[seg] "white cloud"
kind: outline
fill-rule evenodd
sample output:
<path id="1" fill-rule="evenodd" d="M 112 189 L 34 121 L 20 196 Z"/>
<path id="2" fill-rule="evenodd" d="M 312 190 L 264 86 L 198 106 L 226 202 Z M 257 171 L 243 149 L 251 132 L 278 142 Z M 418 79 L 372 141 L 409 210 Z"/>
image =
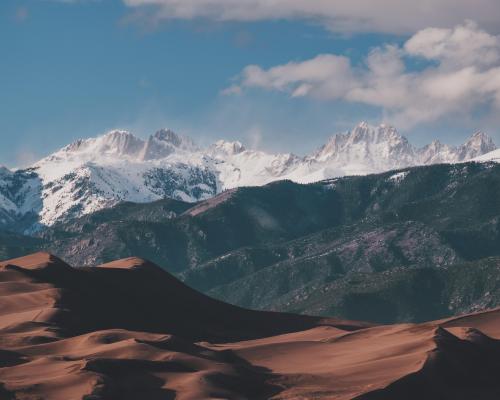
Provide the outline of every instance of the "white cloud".
<path id="1" fill-rule="evenodd" d="M 453 29 L 429 28 L 422 30 L 416 34 L 409 40 L 405 43 L 405 50 L 411 55 L 420 56 L 429 59 L 439 60 L 442 64 L 463 65 L 477 64 L 486 65 L 497 63 L 500 57 L 500 43 L 499 38 L 479 29 L 475 23 L 471 21 L 466 21 L 466 23 Z"/>
<path id="2" fill-rule="evenodd" d="M 240 86 L 236 85 L 232 85 L 226 88 L 221 91 L 221 94 L 226 95 L 238 95 L 242 94 L 242 89 Z"/>
<path id="3" fill-rule="evenodd" d="M 329 98 L 342 96 L 348 88 L 348 83 L 352 78 L 350 61 L 347 57 L 328 54 L 322 54 L 312 59 L 298 63 L 294 62 L 264 70 L 258 66 L 254 65 L 247 66 L 243 71 L 243 80 L 242 85 L 248 87 L 258 87 L 283 91 L 292 91 L 292 96 L 298 96 L 311 95 L 322 98 Z M 335 80 L 329 79 L 333 76 L 342 76 L 343 80 Z"/>
<path id="4" fill-rule="evenodd" d="M 500 8 L 497 0 L 421 0 L 417 1 L 401 0 L 121 0 L 129 7 L 151 9 L 151 15 L 160 20 L 205 18 L 217 21 L 251 21 L 281 19 L 296 19 L 318 21 L 336 32 L 366 32 L 411 33 L 429 26 L 450 27 L 466 19 L 472 19 L 491 29 L 500 31 Z"/>
<path id="5" fill-rule="evenodd" d="M 450 29 L 424 29 L 412 36 L 402 47 L 387 45 L 376 48 L 369 53 L 362 65 L 353 65 L 347 57 L 333 54 L 323 54 L 308 60 L 275 66 L 266 70 L 254 65 L 244 68 L 239 77 L 239 83 L 231 87 L 231 93 L 254 87 L 285 92 L 294 97 L 306 96 L 326 100 L 339 100 L 362 103 L 380 107 L 393 122 L 407 127 L 423 122 L 431 121 L 458 111 L 464 112 L 484 104 L 500 109 L 500 42 L 499 37 L 488 34 L 471 21 Z M 421 58 L 427 61 L 426 67 L 417 71 L 408 68 L 407 63 L 414 58 Z"/>

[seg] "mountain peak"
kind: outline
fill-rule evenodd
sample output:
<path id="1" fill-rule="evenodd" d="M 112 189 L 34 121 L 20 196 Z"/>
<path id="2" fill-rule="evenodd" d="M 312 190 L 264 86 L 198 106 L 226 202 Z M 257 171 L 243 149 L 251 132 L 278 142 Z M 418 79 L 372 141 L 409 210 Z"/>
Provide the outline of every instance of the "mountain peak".
<path id="1" fill-rule="evenodd" d="M 360 121 L 355 128 L 360 129 L 367 130 L 373 127 L 365 121 Z"/>
<path id="2" fill-rule="evenodd" d="M 102 144 L 102 148 L 105 152 L 114 153 L 120 155 L 135 156 L 142 148 L 144 144 L 144 141 L 138 138 L 131 133 L 127 131 L 123 130 L 112 130 L 103 136 Z"/>
<path id="3" fill-rule="evenodd" d="M 238 154 L 246 150 L 242 143 L 238 141 L 231 141 L 219 140 L 210 147 L 212 151 L 217 154 L 229 155 L 233 155 Z"/>
<path id="4" fill-rule="evenodd" d="M 465 143 L 458 148 L 459 160 L 462 161 L 474 158 L 482 155 L 497 149 L 497 147 L 490 136 L 483 132 L 479 131 L 473 134 Z"/>
<path id="5" fill-rule="evenodd" d="M 375 126 L 369 124 L 363 121 L 358 124 L 354 129 L 348 132 L 348 136 L 350 136 L 354 141 L 363 140 L 373 141 L 378 142 L 385 141 L 391 138 L 394 139 L 407 141 L 406 138 L 399 134 L 395 127 L 386 124 L 382 124 Z"/>
<path id="6" fill-rule="evenodd" d="M 394 161 L 398 167 L 409 165 L 414 155 L 414 150 L 406 138 L 400 135 L 394 127 L 384 124 L 377 126 L 372 126 L 363 120 L 350 131 L 332 136 L 325 145 L 316 152 L 313 157 L 316 161 L 323 162 L 327 161 L 345 165 L 367 165 L 370 169 L 381 170 L 387 169 L 389 165 L 394 166 Z"/>
<path id="7" fill-rule="evenodd" d="M 170 143 L 176 147 L 180 147 L 182 143 L 182 140 L 180 136 L 176 134 L 173 130 L 166 128 L 162 128 L 154 133 L 153 137 L 154 139 Z"/>
<path id="8" fill-rule="evenodd" d="M 124 157 L 142 160 L 148 160 L 164 158 L 179 149 L 187 151 L 198 151 L 197 147 L 189 137 L 179 135 L 169 129 L 160 129 L 152 135 L 145 141 L 137 137 L 128 131 L 124 130 L 114 129 L 99 137 L 87 139 L 79 139 L 62 149 L 62 153 L 77 155 L 87 155 L 87 158 L 93 159 L 99 155 Z"/>
<path id="9" fill-rule="evenodd" d="M 118 129 L 113 129 L 107 132 L 103 135 L 102 136 L 106 138 L 116 138 L 121 137 L 134 136 L 133 134 L 126 130 Z"/>
<path id="10" fill-rule="evenodd" d="M 193 141 L 189 137 L 176 134 L 172 129 L 160 129 L 148 138 L 145 144 L 140 157 L 143 160 L 151 160 L 164 158 L 177 151 L 177 150 L 181 150 L 193 152 L 199 150 Z"/>
<path id="11" fill-rule="evenodd" d="M 487 146 L 494 147 L 496 148 L 496 146 L 493 141 L 493 140 L 490 136 L 485 133 L 481 131 L 476 131 L 478 132 L 473 133 L 470 137 L 465 143 L 466 144 L 475 145 L 479 145 L 483 144 Z"/>
<path id="12" fill-rule="evenodd" d="M 175 147 L 187 150 L 197 150 L 197 147 L 194 142 L 190 137 L 182 135 L 177 134 L 171 129 L 164 128 L 157 131 L 152 137 L 156 140 L 167 143 Z"/>
<path id="13" fill-rule="evenodd" d="M 128 131 L 115 129 L 107 132 L 103 135 L 94 138 L 86 139 L 79 139 L 60 150 L 65 153 L 76 154 L 88 153 L 93 156 L 100 155 L 134 156 L 136 156 L 144 145 L 144 141 L 138 138 Z"/>

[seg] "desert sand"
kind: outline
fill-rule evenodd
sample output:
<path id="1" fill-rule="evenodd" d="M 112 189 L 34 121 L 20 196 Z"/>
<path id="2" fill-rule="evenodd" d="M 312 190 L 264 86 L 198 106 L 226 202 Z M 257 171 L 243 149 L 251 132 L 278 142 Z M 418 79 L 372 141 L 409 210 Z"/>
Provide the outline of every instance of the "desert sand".
<path id="1" fill-rule="evenodd" d="M 381 326 L 360 322 L 247 310 L 214 300 L 189 288 L 156 265 L 137 258 L 125 259 L 91 268 L 73 268 L 50 254 L 39 253 L 0 263 L 0 399 L 88 400 L 209 399 L 358 399 L 393 400 L 500 399 L 500 309 L 420 324 L 404 324 Z"/>

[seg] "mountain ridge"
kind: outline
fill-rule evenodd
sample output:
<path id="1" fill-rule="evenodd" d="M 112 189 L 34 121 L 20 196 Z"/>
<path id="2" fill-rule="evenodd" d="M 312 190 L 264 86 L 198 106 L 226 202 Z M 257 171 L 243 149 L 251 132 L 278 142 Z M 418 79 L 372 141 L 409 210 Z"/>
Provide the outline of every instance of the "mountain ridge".
<path id="1" fill-rule="evenodd" d="M 418 165 L 461 162 L 483 157 L 496 149 L 492 139 L 484 133 L 476 132 L 462 146 L 448 146 L 436 141 L 417 149 L 393 127 L 383 124 L 375 128 L 363 122 L 350 131 L 332 136 L 321 148 L 303 157 L 289 153 L 273 154 L 245 148 L 240 142 L 219 141 L 205 148 L 200 148 L 189 138 L 163 128 L 144 140 L 127 131 L 114 130 L 95 138 L 77 140 L 37 162 L 27 169 L 12 171 L 5 168 L 0 169 L 0 227 L 20 231 L 33 231 L 58 222 L 90 213 L 116 204 L 121 201 L 148 202 L 166 197 L 191 202 L 208 199 L 227 189 L 243 186 L 259 186 L 277 180 L 288 179 L 303 184 L 348 175 L 362 175 Z M 18 220 L 24 221 L 19 227 L 11 228 Z"/>

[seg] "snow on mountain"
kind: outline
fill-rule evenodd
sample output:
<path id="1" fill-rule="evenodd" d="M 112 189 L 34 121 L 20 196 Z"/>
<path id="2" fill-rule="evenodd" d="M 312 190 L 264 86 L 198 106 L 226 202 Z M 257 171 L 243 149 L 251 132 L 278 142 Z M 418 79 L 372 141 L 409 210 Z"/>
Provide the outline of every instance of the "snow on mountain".
<path id="1" fill-rule="evenodd" d="M 482 132 L 476 132 L 462 145 L 457 149 L 458 161 L 465 161 L 482 155 L 495 150 L 497 148 L 493 141 L 491 137 Z"/>
<path id="2" fill-rule="evenodd" d="M 0 166 L 0 208 L 4 213 L 8 213 L 13 212 L 17 210 L 17 206 L 10 200 L 9 195 L 9 188 L 8 183 L 14 173 L 4 166 Z"/>
<path id="3" fill-rule="evenodd" d="M 4 167 L 0 167 L 0 228 L 7 229 L 13 229 L 16 222 L 23 226 L 23 230 L 29 229 L 32 224 L 38 219 L 38 215 L 42 208 L 42 203 L 40 198 L 41 188 L 41 183 L 38 175 L 30 169 L 23 170 L 11 171 Z"/>
<path id="4" fill-rule="evenodd" d="M 452 147 L 442 143 L 438 140 L 434 140 L 429 144 L 420 149 L 419 152 L 420 163 L 425 165 L 430 164 L 444 163 L 448 163 L 457 162 L 457 153 L 456 149 Z"/>
<path id="5" fill-rule="evenodd" d="M 495 162 L 500 163 L 500 149 L 497 149 L 477 157 L 476 157 L 471 161 L 482 162 Z"/>
<path id="6" fill-rule="evenodd" d="M 443 144 L 436 140 L 419 150 L 420 160 L 419 164 L 428 165 L 426 164 L 445 163 L 455 163 L 469 160 L 497 149 L 491 138 L 487 135 L 481 132 L 475 132 L 463 145 L 456 147 L 454 147 Z"/>
<path id="7" fill-rule="evenodd" d="M 300 180 L 306 182 L 321 179 L 326 179 L 336 176 L 356 174 L 360 175 L 403 167 L 415 164 L 416 156 L 415 150 L 405 137 L 401 136 L 393 127 L 382 124 L 378 127 L 374 127 L 362 122 L 351 131 L 335 135 L 329 139 L 327 143 L 311 155 L 305 158 L 311 163 L 310 176 Z"/>
<path id="8" fill-rule="evenodd" d="M 94 156 L 99 157 L 105 155 L 114 155 L 124 157 L 136 157 L 143 147 L 144 143 L 141 139 L 137 138 L 129 132 L 121 130 L 113 130 L 102 136 L 95 138 L 79 140 L 67 146 L 55 153 L 52 157 L 57 158 L 62 158 L 79 155 L 88 159 Z"/>
<path id="9" fill-rule="evenodd" d="M 238 141 L 234 141 L 230 142 L 228 141 L 220 140 L 215 143 L 209 147 L 208 151 L 212 156 L 216 157 L 223 158 L 227 156 L 233 156 L 242 152 L 246 150 L 242 143 Z"/>
<path id="10" fill-rule="evenodd" d="M 280 179 L 287 179 L 287 173 L 299 167 L 303 161 L 301 158 L 292 154 L 271 154 L 260 151 L 248 150 L 244 149 L 239 142 L 224 143 L 218 142 L 219 147 L 215 152 L 213 146 L 210 150 L 209 154 L 212 159 L 212 165 L 218 176 L 222 189 L 229 189 L 241 186 L 256 186 L 265 184 Z"/>
<path id="11" fill-rule="evenodd" d="M 384 125 L 377 127 L 373 127 L 364 122 L 362 122 L 351 131 L 343 134 L 338 134 L 334 136 L 321 148 L 312 156 L 315 160 L 321 162 L 333 162 L 339 165 L 361 164 L 371 169 L 379 169 L 392 168 L 399 163 L 404 164 L 413 162 L 415 156 L 413 148 L 405 137 L 399 135 L 395 128 Z"/>
<path id="12" fill-rule="evenodd" d="M 168 197 L 189 201 L 195 201 L 212 197 L 218 192 L 216 177 L 190 139 L 183 138 L 168 130 L 160 130 L 145 141 L 125 131 L 112 131 L 101 137 L 78 141 L 43 159 L 35 164 L 34 168 L 43 182 L 42 197 L 43 206 L 40 215 L 40 224 L 48 225 L 67 217 L 73 217 L 93 212 L 113 205 L 120 201 L 148 202 Z"/>
<path id="13" fill-rule="evenodd" d="M 160 130 L 144 140 L 124 130 L 114 130 L 95 138 L 78 140 L 41 160 L 26 170 L 12 171 L 0 166 L 0 226 L 7 226 L 24 215 L 35 215 L 39 225 L 52 225 L 61 220 L 86 214 L 111 206 L 121 201 L 146 202 L 168 197 L 192 202 L 209 198 L 224 190 L 236 187 L 262 185 L 276 180 L 285 179 L 306 183 L 345 175 L 374 173 L 416 165 L 466 161 L 497 149 L 492 140 L 483 133 L 476 133 L 461 146 L 453 147 L 435 141 L 420 149 L 414 147 L 391 126 L 383 125 L 376 127 L 361 123 L 352 130 L 333 136 L 320 149 L 302 158 L 290 153 L 274 154 L 245 148 L 240 142 L 219 141 L 204 149 L 200 148 L 190 139 L 166 129 Z M 23 229 L 33 229 L 33 227 L 23 225 Z"/>
<path id="14" fill-rule="evenodd" d="M 190 138 L 178 136 L 177 134 L 170 130 L 163 129 L 158 131 L 153 135 L 149 137 L 142 149 L 140 158 L 145 161 L 165 158 L 177 151 L 191 152 L 195 152 L 199 150 L 192 140 Z"/>

